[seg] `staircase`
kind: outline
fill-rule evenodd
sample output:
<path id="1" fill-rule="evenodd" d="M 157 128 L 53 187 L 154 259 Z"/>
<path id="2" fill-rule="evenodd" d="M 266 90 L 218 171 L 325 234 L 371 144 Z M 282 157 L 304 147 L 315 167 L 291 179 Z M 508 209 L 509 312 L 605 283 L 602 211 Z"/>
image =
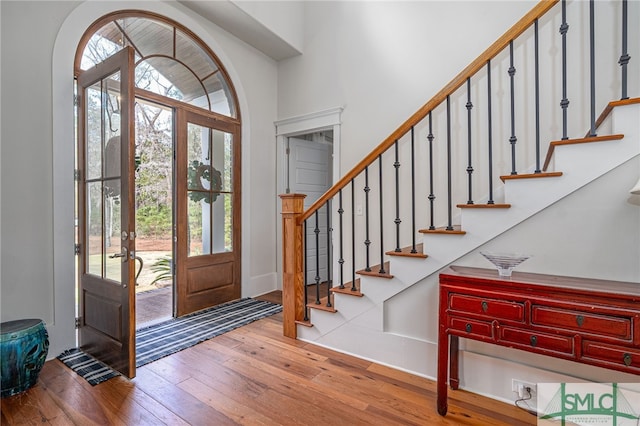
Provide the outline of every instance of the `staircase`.
<path id="1" fill-rule="evenodd" d="M 306 211 L 301 211 L 301 196 L 296 194 L 284 196 L 283 216 L 285 335 L 435 378 L 437 328 L 438 272 L 452 263 L 491 267 L 476 251 L 484 247 L 498 251 L 536 251 L 535 232 L 548 241 L 571 238 L 571 231 L 544 236 L 545 230 L 541 225 L 533 233 L 529 230 L 543 211 L 559 213 L 567 202 L 620 168 L 634 167 L 640 157 L 640 98 L 628 97 L 626 77 L 608 75 L 609 86 L 621 86 L 624 99 L 599 106 L 603 113 L 595 119 L 596 95 L 593 91 L 572 92 L 571 105 L 591 105 L 591 120 L 567 114 L 566 80 L 558 93 L 543 93 L 536 75 L 536 83 L 515 82 L 517 47 L 534 45 L 538 52 L 538 28 L 540 20 L 566 22 L 567 2 L 543 1 L 538 5 L 412 117 L 403 124 Z M 303 265 L 316 263 L 313 238 L 304 237 L 303 225 L 314 229 L 316 242 L 322 230 L 313 214 L 323 207 L 330 212 L 332 250 L 328 255 L 330 277 L 307 277 Z M 509 93 L 501 110 L 491 104 L 496 63 L 506 70 L 501 84 Z M 521 267 L 536 273 L 536 266 L 549 263 L 543 254 L 534 253 L 534 257 Z M 307 305 L 303 301 L 328 279 L 330 290 Z M 514 112 L 535 109 L 535 120 L 524 120 Z M 541 98 L 558 107 L 554 113 L 540 107 Z M 514 93 L 528 92 L 525 100 L 514 101 Z M 640 13 L 636 6 L 630 12 L 636 21 Z M 620 46 L 614 46 L 618 56 L 626 57 Z M 587 1 L 572 7 L 588 7 Z M 634 76 L 633 91 L 639 77 Z M 545 121 L 562 125 L 544 125 Z M 529 241 L 518 241 L 521 235 Z"/>
<path id="2" fill-rule="evenodd" d="M 500 235 L 508 232 L 519 224 L 616 168 L 640 155 L 640 99 L 635 98 L 628 105 L 615 108 L 610 119 L 603 128 L 608 127 L 607 134 L 597 143 L 574 140 L 575 144 L 562 144 L 557 147 L 553 155 L 554 170 L 562 170 L 562 175 L 537 178 L 523 177 L 516 179 L 509 176 L 505 178 L 504 199 L 509 208 L 461 208 L 461 219 L 463 233 L 425 233 L 423 239 L 426 257 L 397 255 L 392 252 L 386 269 L 391 275 L 387 277 L 377 277 L 374 269 L 373 274 L 359 274 L 358 292 L 352 292 L 348 283 L 345 290 L 333 289 L 333 310 L 325 310 L 323 302 L 318 309 L 311 302 L 310 326 L 298 325 L 298 338 L 332 347 L 339 341 L 341 350 L 367 358 L 379 359 L 379 347 L 386 346 L 394 352 L 391 358 L 382 362 L 394 363 L 397 355 L 394 350 L 399 342 L 408 339 L 387 333 L 384 326 L 385 302 L 393 301 L 393 297 L 409 287 L 423 282 L 450 264 L 479 248 Z M 374 342 L 375 349 L 368 353 L 366 342 Z M 477 254 L 480 263 L 476 266 L 491 267 Z M 429 310 L 432 314 L 437 311 L 432 306 Z"/>

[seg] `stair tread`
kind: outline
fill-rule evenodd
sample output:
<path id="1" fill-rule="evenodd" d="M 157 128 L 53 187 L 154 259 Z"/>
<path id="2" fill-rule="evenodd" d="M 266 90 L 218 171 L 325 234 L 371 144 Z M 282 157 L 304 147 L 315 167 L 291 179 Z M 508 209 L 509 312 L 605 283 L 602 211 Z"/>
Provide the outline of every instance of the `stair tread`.
<path id="1" fill-rule="evenodd" d="M 351 282 L 349 282 L 344 284 L 344 288 L 337 287 L 333 287 L 331 290 L 332 292 L 337 293 L 360 297 L 363 297 L 364 295 L 360 290 L 360 280 L 359 278 L 355 280 L 355 286 L 356 290 L 354 291 L 353 292 Z"/>
<path id="2" fill-rule="evenodd" d="M 554 152 L 556 146 L 566 145 L 587 143 L 608 141 L 619 140 L 623 139 L 624 135 L 620 134 L 611 134 L 613 135 L 595 136 L 590 136 L 582 138 L 552 141 L 549 146 L 543 167 L 543 171 L 546 171 L 548 167 Z"/>
<path id="3" fill-rule="evenodd" d="M 463 235 L 467 233 L 461 229 L 461 225 L 453 225 L 453 229 L 451 230 L 447 230 L 446 227 L 441 227 L 433 229 L 420 229 L 418 232 L 426 234 L 432 233 L 433 234 L 446 234 Z"/>
<path id="4" fill-rule="evenodd" d="M 500 178 L 504 183 L 506 180 L 527 179 L 536 178 L 559 177 L 564 174 L 561 172 L 542 172 L 538 173 L 524 174 L 508 175 L 500 176 Z"/>
<path id="5" fill-rule="evenodd" d="M 615 107 L 620 106 L 636 104 L 640 103 L 640 98 L 629 98 L 627 99 L 623 99 L 609 102 L 608 104 L 597 119 L 595 123 L 595 128 L 598 129 L 599 127 L 605 120 Z M 590 130 L 584 135 L 588 138 Z"/>
<path id="6" fill-rule="evenodd" d="M 306 305 L 308 308 L 321 310 L 334 313 L 338 311 L 333 307 L 335 306 L 333 298 L 333 295 L 331 295 L 331 305 L 333 306 L 327 306 L 327 302 L 328 298 L 326 296 L 320 299 L 320 303 L 318 304 L 314 302 L 310 302 Z"/>
<path id="7" fill-rule="evenodd" d="M 377 277 L 390 279 L 394 277 L 388 272 L 390 271 L 389 266 L 389 262 L 385 262 L 384 265 L 385 273 L 380 273 L 380 265 L 371 266 L 369 272 L 364 269 L 356 272 L 357 274 L 367 276 Z"/>
<path id="8" fill-rule="evenodd" d="M 393 250 L 386 252 L 387 255 L 394 256 L 412 257 L 421 258 L 427 258 L 428 256 L 423 253 L 423 244 L 421 243 L 415 245 L 415 252 L 412 252 L 413 248 L 412 246 L 403 247 L 398 251 Z"/>
<path id="9" fill-rule="evenodd" d="M 490 204 L 486 203 L 488 204 L 457 204 L 456 207 L 461 208 L 484 209 L 486 208 L 491 209 L 510 208 L 511 204 L 502 203 L 498 203 Z"/>
<path id="10" fill-rule="evenodd" d="M 305 321 L 303 320 L 296 320 L 295 323 L 306 327 L 313 327 L 313 325 L 310 321 L 310 320 Z"/>

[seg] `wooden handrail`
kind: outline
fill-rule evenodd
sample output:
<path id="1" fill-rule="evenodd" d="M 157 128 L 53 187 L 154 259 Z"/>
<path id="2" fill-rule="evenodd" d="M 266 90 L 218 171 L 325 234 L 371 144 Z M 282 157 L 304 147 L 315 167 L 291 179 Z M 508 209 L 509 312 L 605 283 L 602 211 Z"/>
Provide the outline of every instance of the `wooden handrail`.
<path id="1" fill-rule="evenodd" d="M 467 78 L 471 77 L 487 64 L 487 62 L 508 46 L 509 42 L 516 38 L 533 25 L 534 21 L 542 16 L 560 0 L 542 0 L 499 38 L 487 49 L 462 71 L 431 99 L 407 120 L 402 124 L 381 143 L 308 208 L 298 219 L 301 223 L 308 218 L 317 210 L 324 205 L 352 180 L 383 153 L 393 145 L 397 139 L 401 138 L 447 98 L 466 82 Z"/>

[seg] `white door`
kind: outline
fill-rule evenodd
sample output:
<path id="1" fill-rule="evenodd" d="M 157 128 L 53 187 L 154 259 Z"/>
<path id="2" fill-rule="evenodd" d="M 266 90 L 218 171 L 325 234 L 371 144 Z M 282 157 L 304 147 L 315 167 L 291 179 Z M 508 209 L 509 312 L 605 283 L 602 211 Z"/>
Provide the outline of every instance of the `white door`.
<path id="1" fill-rule="evenodd" d="M 289 137 L 289 154 L 290 192 L 308 195 L 304 201 L 305 210 L 330 188 L 332 180 L 332 144 L 322 141 L 312 141 Z M 324 206 L 318 213 L 318 227 L 317 252 L 316 248 L 316 218 L 314 214 L 307 221 L 306 243 L 307 247 L 305 284 L 314 284 L 318 275 L 320 284 L 328 279 L 327 264 L 328 259 L 327 228 L 327 210 Z"/>

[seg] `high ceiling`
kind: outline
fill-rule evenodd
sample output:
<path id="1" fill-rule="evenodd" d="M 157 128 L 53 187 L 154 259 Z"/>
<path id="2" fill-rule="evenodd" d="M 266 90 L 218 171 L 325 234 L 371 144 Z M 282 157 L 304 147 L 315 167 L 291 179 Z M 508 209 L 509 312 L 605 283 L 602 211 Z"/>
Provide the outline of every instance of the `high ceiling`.
<path id="1" fill-rule="evenodd" d="M 235 4 L 235 1 L 223 0 L 210 1 L 188 0 L 177 0 L 183 5 L 250 45 L 277 61 L 298 55 L 300 51 L 271 31 L 263 24 Z"/>

